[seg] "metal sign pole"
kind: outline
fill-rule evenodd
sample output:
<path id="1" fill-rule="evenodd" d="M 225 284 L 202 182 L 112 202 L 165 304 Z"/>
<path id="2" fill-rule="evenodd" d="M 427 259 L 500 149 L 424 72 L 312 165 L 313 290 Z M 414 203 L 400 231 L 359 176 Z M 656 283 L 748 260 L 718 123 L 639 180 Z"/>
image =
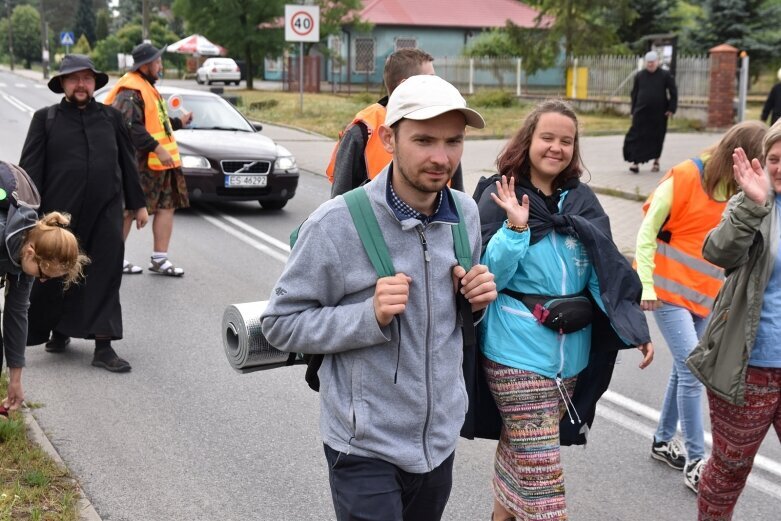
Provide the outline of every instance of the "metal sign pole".
<path id="1" fill-rule="evenodd" d="M 304 88 L 303 84 L 304 80 L 304 67 L 303 62 L 304 58 L 303 53 L 303 42 L 300 42 L 299 53 L 299 76 L 300 98 L 300 112 L 303 113 L 303 96 Z"/>

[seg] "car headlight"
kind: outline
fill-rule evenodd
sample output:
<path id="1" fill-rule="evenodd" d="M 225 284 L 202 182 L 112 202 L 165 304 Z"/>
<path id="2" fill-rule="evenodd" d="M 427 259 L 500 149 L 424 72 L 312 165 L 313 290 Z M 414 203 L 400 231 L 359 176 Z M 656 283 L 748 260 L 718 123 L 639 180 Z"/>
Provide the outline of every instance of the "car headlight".
<path id="1" fill-rule="evenodd" d="M 182 155 L 181 160 L 183 168 L 194 169 L 208 169 L 211 167 L 209 162 L 206 158 L 201 156 L 187 155 Z"/>
<path id="2" fill-rule="evenodd" d="M 274 165 L 275 170 L 290 170 L 296 168 L 296 163 L 295 159 L 292 155 L 290 156 L 282 156 L 277 158 Z"/>

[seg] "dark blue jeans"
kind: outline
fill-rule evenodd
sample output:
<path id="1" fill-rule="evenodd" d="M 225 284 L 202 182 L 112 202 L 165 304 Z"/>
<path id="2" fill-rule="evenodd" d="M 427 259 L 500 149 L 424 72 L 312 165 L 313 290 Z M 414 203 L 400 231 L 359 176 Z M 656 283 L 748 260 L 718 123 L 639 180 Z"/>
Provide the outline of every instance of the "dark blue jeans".
<path id="1" fill-rule="evenodd" d="M 452 472 L 454 452 L 442 464 L 428 473 L 416 474 L 404 471 L 390 463 L 377 459 L 345 454 L 324 445 L 325 454 L 329 468 L 329 480 L 337 521 L 436 521 L 440 520 L 448 500 L 452 486 Z"/>

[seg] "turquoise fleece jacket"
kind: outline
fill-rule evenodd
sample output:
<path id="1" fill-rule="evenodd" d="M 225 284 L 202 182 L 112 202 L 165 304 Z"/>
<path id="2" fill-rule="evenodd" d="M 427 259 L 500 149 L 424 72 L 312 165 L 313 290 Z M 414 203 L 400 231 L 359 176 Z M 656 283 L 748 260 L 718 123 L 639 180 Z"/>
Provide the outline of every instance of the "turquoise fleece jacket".
<path id="1" fill-rule="evenodd" d="M 531 232 L 516 232 L 502 226 L 489 242 L 481 260 L 496 277 L 497 291 L 507 288 L 521 293 L 556 296 L 578 294 L 586 288 L 603 311 L 604 307 L 600 295 L 599 284 L 586 250 L 582 243 L 574 237 L 552 232 L 530 247 Z M 500 293 L 497 299 L 490 304 L 481 323 L 481 349 L 486 357 L 505 366 L 531 371 L 549 378 L 577 376 L 588 364 L 591 340 L 591 325 L 572 333 L 562 335 L 540 324 L 525 305 L 513 297 Z M 558 204 L 560 209 L 566 197 L 566 191 Z"/>
<path id="2" fill-rule="evenodd" d="M 302 226 L 295 246 L 271 297 L 262 319 L 262 331 L 271 344 L 284 351 L 326 354 L 319 372 L 321 408 L 320 428 L 324 443 L 338 451 L 384 460 L 412 473 L 426 473 L 437 467 L 454 451 L 468 406 L 462 370 L 462 332 L 456 308 L 452 270 L 456 265 L 451 224 L 434 221 L 424 227 L 416 218 L 399 221 L 385 201 L 388 175 L 388 168 L 365 186 L 397 271 L 412 277 L 407 308 L 386 327 L 380 328 L 374 315 L 373 298 L 377 276 L 363 248 L 343 198 L 339 196 L 321 205 Z M 477 206 L 466 194 L 450 191 L 460 202 L 476 265 L 479 260 L 481 241 Z"/>

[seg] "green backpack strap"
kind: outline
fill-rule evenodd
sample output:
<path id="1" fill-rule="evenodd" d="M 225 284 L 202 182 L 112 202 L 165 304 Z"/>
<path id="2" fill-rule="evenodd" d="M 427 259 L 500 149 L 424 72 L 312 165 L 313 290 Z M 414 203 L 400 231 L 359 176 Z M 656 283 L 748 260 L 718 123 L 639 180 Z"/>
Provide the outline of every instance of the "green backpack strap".
<path id="1" fill-rule="evenodd" d="M 459 264 L 468 272 L 472 267 L 472 253 L 466 228 L 464 221 L 464 214 L 460 203 L 456 195 L 452 194 L 452 198 L 455 204 L 456 210 L 459 216 L 459 220 L 458 224 L 452 227 L 452 231 L 454 244 L 455 254 Z"/>
<path id="2" fill-rule="evenodd" d="M 396 274 L 389 251 L 367 194 L 363 187 L 359 187 L 348 192 L 343 195 L 357 231 L 366 252 L 379 277 L 388 277 Z"/>

